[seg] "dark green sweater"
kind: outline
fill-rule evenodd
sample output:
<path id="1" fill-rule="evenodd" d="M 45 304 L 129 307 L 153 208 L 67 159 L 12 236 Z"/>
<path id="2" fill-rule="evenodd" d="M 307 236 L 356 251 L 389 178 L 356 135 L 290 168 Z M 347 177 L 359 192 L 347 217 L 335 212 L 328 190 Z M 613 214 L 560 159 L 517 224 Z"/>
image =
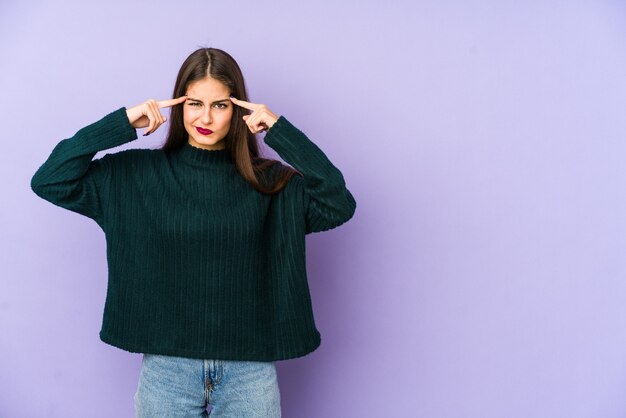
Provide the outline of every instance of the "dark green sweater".
<path id="1" fill-rule="evenodd" d="M 282 191 L 273 196 L 260 193 L 246 182 L 225 150 L 206 150 L 186 144 L 178 150 L 166 154 L 162 149 L 128 149 L 93 160 L 96 152 L 121 145 L 138 137 L 122 107 L 60 142 L 32 178 L 31 187 L 37 195 L 54 204 L 94 219 L 105 233 L 107 245 L 108 285 L 100 338 L 104 342 L 128 351 L 208 359 L 272 361 L 304 356 L 319 347 L 320 337 L 314 321 L 305 265 L 305 234 L 327 230 L 341 225 L 353 216 L 357 203 L 346 187 L 342 174 L 316 145 L 282 116 L 265 135 L 264 140 L 286 162 L 299 171 Z"/>

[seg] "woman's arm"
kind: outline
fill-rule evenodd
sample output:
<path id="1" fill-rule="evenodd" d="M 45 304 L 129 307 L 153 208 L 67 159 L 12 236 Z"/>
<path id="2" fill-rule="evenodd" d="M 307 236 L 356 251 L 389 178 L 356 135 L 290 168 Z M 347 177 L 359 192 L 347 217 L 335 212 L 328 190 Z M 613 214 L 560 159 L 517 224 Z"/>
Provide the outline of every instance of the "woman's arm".
<path id="1" fill-rule="evenodd" d="M 332 164 L 320 148 L 315 144 L 302 132 L 294 126 L 283 116 L 278 116 L 265 105 L 251 103 L 231 97 L 232 102 L 253 112 L 243 117 L 251 132 L 256 133 L 263 131 L 267 131 L 264 141 L 276 151 L 285 161 L 291 165 L 303 175 L 304 200 L 306 217 L 306 233 L 323 231 L 334 228 L 348 221 L 354 214 L 356 207 L 356 201 L 346 186 L 342 173 Z"/>
<path id="2" fill-rule="evenodd" d="M 280 116 L 276 123 L 268 130 L 264 140 L 271 147 L 288 163 L 303 174 L 303 182 L 306 217 L 306 233 L 325 231 L 336 227 L 348 221 L 354 214 L 356 207 L 356 202 L 353 196 L 346 186 L 344 178 L 339 169 L 332 164 L 322 150 L 303 133 L 289 122 L 284 116 Z"/>
<path id="3" fill-rule="evenodd" d="M 103 211 L 99 193 L 100 187 L 108 173 L 110 165 L 109 154 L 98 160 L 91 161 L 97 152 L 117 146 L 137 138 L 136 132 L 129 122 L 125 108 L 123 107 L 110 113 L 98 121 L 81 129 L 72 137 L 61 141 L 57 144 L 48 158 L 35 173 L 31 180 L 31 188 L 40 197 L 56 205 L 84 215 L 93 219 L 102 226 Z"/>
<path id="4" fill-rule="evenodd" d="M 169 107 L 186 101 L 186 95 L 176 99 L 157 101 L 151 99 L 129 109 L 123 107 L 107 115 L 98 121 L 81 129 L 72 137 L 58 143 L 48 158 L 31 179 L 31 188 L 39 196 L 56 205 L 92 218 L 102 227 L 103 223 L 103 202 L 101 198 L 102 188 L 110 174 L 113 155 L 109 154 L 100 159 L 91 161 L 97 152 L 124 144 L 137 138 L 136 128 L 148 128 L 144 136 L 154 132 L 166 119 L 160 112 L 161 108 Z"/>

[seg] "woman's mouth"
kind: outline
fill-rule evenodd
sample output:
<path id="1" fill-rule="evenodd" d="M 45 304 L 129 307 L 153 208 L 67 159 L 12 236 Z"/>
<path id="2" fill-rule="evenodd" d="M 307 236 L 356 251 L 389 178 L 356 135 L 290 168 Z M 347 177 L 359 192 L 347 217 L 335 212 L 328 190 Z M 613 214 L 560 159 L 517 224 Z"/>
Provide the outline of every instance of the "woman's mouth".
<path id="1" fill-rule="evenodd" d="M 213 133 L 213 131 L 209 129 L 205 129 L 198 127 L 196 127 L 196 129 L 200 134 L 205 135 L 209 135 Z"/>

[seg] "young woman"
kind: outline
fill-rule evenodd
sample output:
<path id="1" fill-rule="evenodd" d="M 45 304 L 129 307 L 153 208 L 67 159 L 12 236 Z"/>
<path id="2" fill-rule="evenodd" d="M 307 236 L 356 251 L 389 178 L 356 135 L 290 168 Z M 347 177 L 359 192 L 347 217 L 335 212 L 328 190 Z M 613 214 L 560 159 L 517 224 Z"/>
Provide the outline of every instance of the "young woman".
<path id="1" fill-rule="evenodd" d="M 128 351 L 144 354 L 135 400 L 136 416 L 206 416 L 206 406 L 211 404 L 211 416 L 280 417 L 280 398 L 274 362 L 306 355 L 320 346 L 320 336 L 314 321 L 305 267 L 305 234 L 336 228 L 351 218 L 357 206 L 340 172 L 304 133 L 263 104 L 250 103 L 240 68 L 231 56 L 220 49 L 204 48 L 191 53 L 180 68 L 171 100 L 149 100 L 129 109 L 122 107 L 60 142 L 30 181 L 34 193 L 54 204 L 94 219 L 106 234 L 109 277 L 100 338 L 104 342 Z M 169 131 L 161 149 L 129 149 L 92 160 L 96 153 L 137 139 L 136 128 L 147 128 L 143 136 L 154 133 L 166 120 L 160 109 L 170 108 Z M 261 157 L 255 134 L 265 131 L 264 141 L 289 165 Z"/>

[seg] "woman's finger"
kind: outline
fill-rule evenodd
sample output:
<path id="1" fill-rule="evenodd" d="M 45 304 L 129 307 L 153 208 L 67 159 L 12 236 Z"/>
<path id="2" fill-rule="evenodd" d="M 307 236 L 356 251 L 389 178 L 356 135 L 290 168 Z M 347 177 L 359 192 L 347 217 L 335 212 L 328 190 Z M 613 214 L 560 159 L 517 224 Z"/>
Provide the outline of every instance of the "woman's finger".
<path id="1" fill-rule="evenodd" d="M 153 108 L 158 118 L 158 125 L 155 129 L 155 130 L 162 125 L 165 121 L 164 117 L 160 111 L 160 109 L 157 102 L 155 100 L 153 103 Z"/>
<path id="2" fill-rule="evenodd" d="M 187 96 L 182 96 L 178 98 L 158 101 L 150 99 L 145 102 L 143 111 L 144 115 L 148 120 L 146 132 L 142 135 L 146 136 L 156 131 L 167 119 L 161 113 L 159 109 L 169 107 L 184 102 L 187 98 Z"/>
<path id="3" fill-rule="evenodd" d="M 247 122 L 251 128 L 252 128 L 255 133 L 258 133 L 260 126 L 262 122 L 262 116 L 259 112 L 254 112 L 251 116 L 247 121 Z"/>
<path id="4" fill-rule="evenodd" d="M 155 131 L 159 126 L 164 123 L 164 118 L 160 111 L 160 109 L 157 102 L 155 101 L 152 102 L 153 109 L 157 116 L 158 125 L 156 129 L 155 127 Z"/>
<path id="5" fill-rule="evenodd" d="M 175 99 L 162 100 L 157 102 L 159 108 L 163 108 L 170 107 L 177 104 L 184 102 L 187 98 L 187 96 L 186 95 Z"/>
<path id="6" fill-rule="evenodd" d="M 147 116 L 149 121 L 148 120 L 148 125 L 145 132 L 144 132 L 143 136 L 151 135 L 154 124 L 154 121 L 152 116 Z"/>
<path id="7" fill-rule="evenodd" d="M 257 118 L 258 116 L 256 112 L 251 113 L 253 114 L 247 115 L 243 117 L 248 127 L 252 133 L 257 133 Z"/>
<path id="8" fill-rule="evenodd" d="M 150 117 L 151 123 L 150 134 L 154 132 L 158 127 L 160 120 L 159 116 L 155 110 L 156 105 L 154 100 L 149 100 L 148 103 Z"/>
<path id="9" fill-rule="evenodd" d="M 144 135 L 148 135 L 152 133 L 157 129 L 160 124 L 160 113 L 156 104 L 155 100 L 152 99 L 147 101 L 147 114 L 150 121 L 148 129 Z"/>
<path id="10" fill-rule="evenodd" d="M 260 108 L 252 114 L 252 123 L 255 128 L 259 129 L 259 131 L 268 131 L 269 127 L 273 125 L 277 119 L 275 115 L 265 106 L 261 104 L 261 108 Z"/>
<path id="11" fill-rule="evenodd" d="M 256 133 L 255 134 L 263 131 L 267 128 L 266 127 L 263 123 L 255 122 L 251 122 L 248 126 L 252 133 Z"/>
<path id="12" fill-rule="evenodd" d="M 155 130 L 158 119 L 156 115 L 155 116 L 154 105 L 153 100 L 151 99 L 146 102 L 148 108 L 147 111 L 148 116 L 150 120 L 150 133 L 151 133 Z"/>
<path id="13" fill-rule="evenodd" d="M 230 97 L 231 101 L 237 105 L 244 108 L 251 110 L 256 110 L 261 105 L 253 103 L 252 103 L 234 98 L 235 97 Z"/>

